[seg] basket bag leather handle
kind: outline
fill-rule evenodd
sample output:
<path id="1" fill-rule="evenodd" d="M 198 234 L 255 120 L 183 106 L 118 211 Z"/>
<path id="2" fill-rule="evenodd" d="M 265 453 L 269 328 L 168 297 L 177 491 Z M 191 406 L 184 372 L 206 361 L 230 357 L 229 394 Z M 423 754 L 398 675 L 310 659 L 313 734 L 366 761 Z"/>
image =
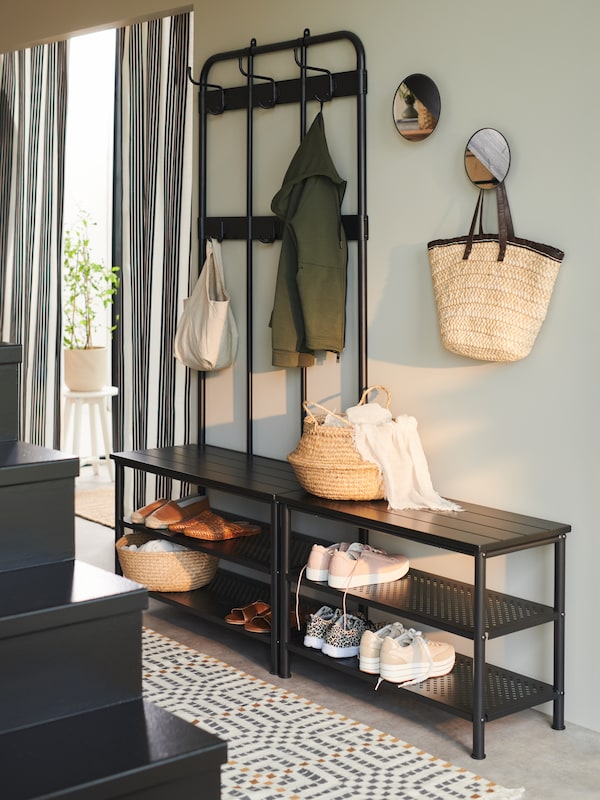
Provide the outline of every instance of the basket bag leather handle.
<path id="1" fill-rule="evenodd" d="M 511 212 L 508 200 L 505 182 L 501 182 L 496 188 L 497 203 L 498 207 L 499 229 L 506 231 L 503 248 L 501 240 L 501 252 L 498 259 L 501 262 L 504 258 L 507 241 L 511 241 L 515 239 Z"/>
<path id="2" fill-rule="evenodd" d="M 514 230 L 504 182 L 496 186 L 496 192 L 498 212 L 498 230 L 499 248 L 498 261 L 503 261 L 505 256 L 507 241 L 514 239 Z M 479 194 L 467 239 L 463 256 L 463 260 L 468 259 L 471 253 L 474 240 L 475 240 L 475 230 L 479 219 L 479 236 L 484 238 L 483 225 L 483 215 L 484 193 L 486 190 L 480 189 Z"/>
<path id="3" fill-rule="evenodd" d="M 474 213 L 468 235 L 463 256 L 463 260 L 468 259 L 472 249 L 474 234 L 478 219 L 479 217 L 479 235 L 483 235 L 483 200 L 484 190 L 480 189 Z"/>

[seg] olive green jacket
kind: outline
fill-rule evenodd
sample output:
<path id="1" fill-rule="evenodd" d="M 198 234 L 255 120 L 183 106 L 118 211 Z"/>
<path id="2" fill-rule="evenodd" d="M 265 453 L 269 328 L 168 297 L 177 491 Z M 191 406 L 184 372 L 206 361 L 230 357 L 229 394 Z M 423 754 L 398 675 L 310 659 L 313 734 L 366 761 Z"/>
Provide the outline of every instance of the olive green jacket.
<path id="1" fill-rule="evenodd" d="M 347 241 L 341 221 L 341 205 L 347 183 L 338 175 L 330 155 L 325 136 L 323 114 L 319 112 L 290 163 L 281 188 L 272 201 L 272 210 L 284 223 L 274 302 L 271 320 L 273 356 L 272 365 L 282 367 L 305 367 L 314 363 L 314 351 L 321 350 L 340 353 L 344 347 L 347 268 Z"/>

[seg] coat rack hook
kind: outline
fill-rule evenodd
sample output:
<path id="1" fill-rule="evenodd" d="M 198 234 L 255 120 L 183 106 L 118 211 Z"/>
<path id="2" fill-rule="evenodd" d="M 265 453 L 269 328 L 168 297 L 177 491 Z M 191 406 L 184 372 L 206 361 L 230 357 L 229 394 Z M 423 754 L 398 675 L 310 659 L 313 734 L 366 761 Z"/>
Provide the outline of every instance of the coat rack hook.
<path id="1" fill-rule="evenodd" d="M 216 109 L 207 109 L 208 113 L 219 115 L 223 113 L 225 109 L 225 96 L 223 87 L 219 85 L 207 83 L 203 83 L 200 81 L 196 81 L 193 77 L 191 67 L 188 66 L 187 71 L 187 76 L 191 83 L 202 88 L 209 88 L 218 90 L 220 94 L 220 102 Z"/>
<path id="2" fill-rule="evenodd" d="M 275 221 L 271 221 L 271 231 L 269 235 L 264 235 L 259 237 L 259 242 L 266 244 L 271 244 L 276 240 L 277 236 L 277 227 Z"/>
<path id="3" fill-rule="evenodd" d="M 335 87 L 334 86 L 334 80 L 331 71 L 324 68 L 316 67 L 302 64 L 298 56 L 298 48 L 294 46 L 294 59 L 297 65 L 304 71 L 309 70 L 328 75 L 329 85 L 329 89 L 324 98 L 322 98 L 315 94 L 315 99 L 322 104 L 332 99 L 334 94 Z"/>
<path id="4" fill-rule="evenodd" d="M 209 88 L 217 90 L 220 94 L 220 102 L 215 110 L 207 109 L 210 114 L 219 115 L 223 113 L 225 109 L 225 95 L 223 87 L 219 85 L 207 83 L 203 83 L 203 88 Z"/>
<path id="5" fill-rule="evenodd" d="M 201 86 L 200 81 L 196 81 L 193 77 L 192 69 L 189 65 L 187 68 L 187 76 L 189 81 L 193 84 L 197 86 Z"/>
<path id="6" fill-rule="evenodd" d="M 272 97 L 267 103 L 258 102 L 261 108 L 273 108 L 276 104 L 278 99 L 276 81 L 271 77 L 259 75 L 255 73 L 251 73 L 245 70 L 243 64 L 243 58 L 241 55 L 238 60 L 239 71 L 247 78 L 262 80 L 271 83 Z"/>

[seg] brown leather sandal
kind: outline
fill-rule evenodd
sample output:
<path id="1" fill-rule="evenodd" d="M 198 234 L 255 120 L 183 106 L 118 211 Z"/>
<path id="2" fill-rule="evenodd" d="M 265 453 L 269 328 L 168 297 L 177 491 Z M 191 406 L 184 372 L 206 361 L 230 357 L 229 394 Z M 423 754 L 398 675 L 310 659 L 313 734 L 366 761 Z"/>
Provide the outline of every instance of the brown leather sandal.
<path id="1" fill-rule="evenodd" d="M 169 525 L 169 531 L 182 533 L 186 536 L 209 541 L 219 541 L 259 534 L 262 529 L 257 525 L 243 521 L 230 521 L 207 509 L 185 520 Z"/>
<path id="2" fill-rule="evenodd" d="M 262 614 L 257 615 L 244 624 L 244 629 L 250 632 L 257 633 L 271 633 L 272 627 L 272 612 L 270 610 Z M 290 628 L 295 624 L 295 615 L 290 611 Z"/>
<path id="3" fill-rule="evenodd" d="M 245 607 L 232 608 L 230 613 L 225 616 L 225 620 L 228 624 L 237 625 L 244 625 L 250 622 L 252 619 L 261 614 L 270 613 L 270 605 L 262 601 L 256 601 Z"/>

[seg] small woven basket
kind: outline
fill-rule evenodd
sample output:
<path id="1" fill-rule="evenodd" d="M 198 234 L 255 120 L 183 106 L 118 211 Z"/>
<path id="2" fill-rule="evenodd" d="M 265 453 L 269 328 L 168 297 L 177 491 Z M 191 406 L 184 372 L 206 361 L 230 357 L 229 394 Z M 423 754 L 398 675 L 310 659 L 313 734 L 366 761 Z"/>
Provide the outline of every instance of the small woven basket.
<path id="1" fill-rule="evenodd" d="M 354 428 L 343 415 L 334 414 L 318 404 L 307 401 L 303 404 L 307 414 L 304 420 L 302 436 L 296 449 L 287 456 L 300 485 L 307 491 L 323 498 L 339 500 L 368 500 L 383 499 L 386 493 L 382 475 L 377 465 L 364 460 L 357 450 L 354 439 Z M 385 407 L 390 408 L 391 398 L 388 390 L 380 386 L 374 386 L 365 390 L 359 404 L 364 404 L 369 393 L 377 389 L 387 392 L 387 403 Z M 344 427 L 324 424 L 327 413 L 344 423 Z M 324 410 L 326 414 L 315 416 L 310 409 L 310 405 Z"/>
<path id="2" fill-rule="evenodd" d="M 436 117 L 426 108 L 421 101 L 417 100 L 416 105 L 418 116 L 418 120 L 419 128 L 423 130 L 427 130 L 435 128 L 437 121 Z"/>
<path id="3" fill-rule="evenodd" d="M 134 544 L 139 546 L 156 537 L 142 533 L 130 533 L 120 538 L 116 543 L 117 554 L 124 576 L 145 586 L 149 591 L 172 592 L 192 591 L 209 584 L 218 569 L 219 559 L 208 554 L 193 550 L 166 552 L 142 552 L 123 549 L 128 545 Z"/>

